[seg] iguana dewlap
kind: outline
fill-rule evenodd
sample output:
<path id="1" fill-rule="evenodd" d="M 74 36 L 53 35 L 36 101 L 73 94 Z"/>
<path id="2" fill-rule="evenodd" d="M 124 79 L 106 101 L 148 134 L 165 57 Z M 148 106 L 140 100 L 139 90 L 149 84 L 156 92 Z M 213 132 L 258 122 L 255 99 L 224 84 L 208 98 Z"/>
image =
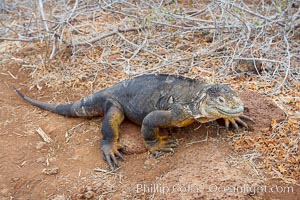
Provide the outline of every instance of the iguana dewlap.
<path id="1" fill-rule="evenodd" d="M 177 145 L 175 141 L 159 135 L 159 128 L 176 127 L 184 127 L 196 121 L 203 123 L 215 120 L 221 118 L 225 119 L 226 129 L 231 122 L 235 128 L 238 128 L 237 123 L 247 128 L 247 124 L 240 118 L 244 118 L 253 121 L 251 118 L 244 115 L 244 106 L 237 94 L 226 84 L 216 85 L 210 84 L 200 80 L 188 78 L 182 76 L 161 74 L 158 75 L 152 74 L 140 76 L 122 81 L 108 88 L 103 89 L 79 101 L 68 104 L 61 104 L 57 105 L 42 102 L 29 98 L 16 89 L 17 93 L 26 101 L 38 107 L 61 115 L 73 117 L 86 117 L 104 115 L 101 131 L 103 135 L 101 143 L 101 148 L 104 158 L 112 171 L 119 166 L 116 156 L 123 158 L 119 151 L 118 141 L 119 135 L 119 126 L 125 117 L 137 124 L 141 125 L 141 131 L 146 145 L 149 151 L 153 153 L 164 151 L 169 152 L 173 150 Z"/>

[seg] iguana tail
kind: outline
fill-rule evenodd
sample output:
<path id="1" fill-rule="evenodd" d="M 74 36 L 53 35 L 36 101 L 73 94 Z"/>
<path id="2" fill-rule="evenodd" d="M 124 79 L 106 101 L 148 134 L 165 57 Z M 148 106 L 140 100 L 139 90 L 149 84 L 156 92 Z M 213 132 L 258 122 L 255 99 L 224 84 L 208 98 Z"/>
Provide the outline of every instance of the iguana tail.
<path id="1" fill-rule="evenodd" d="M 96 95 L 91 95 L 82 99 L 82 100 L 67 104 L 55 104 L 47 103 L 35 100 L 28 97 L 14 87 L 15 90 L 21 98 L 33 105 L 42 109 L 50 111 L 57 114 L 72 117 L 89 117 L 96 116 L 100 115 L 103 111 L 102 110 L 101 100 L 96 101 L 95 98 Z"/>

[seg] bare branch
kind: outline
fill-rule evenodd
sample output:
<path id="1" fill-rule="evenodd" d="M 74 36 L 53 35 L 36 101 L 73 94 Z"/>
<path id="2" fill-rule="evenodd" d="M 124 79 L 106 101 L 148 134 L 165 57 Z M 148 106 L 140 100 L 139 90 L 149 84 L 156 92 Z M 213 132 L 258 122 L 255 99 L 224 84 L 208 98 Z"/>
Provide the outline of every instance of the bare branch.
<path id="1" fill-rule="evenodd" d="M 41 39 L 39 38 L 26 38 L 28 39 L 22 38 L 0 38 L 0 40 L 13 41 L 29 42 L 39 41 Z"/>
<path id="2" fill-rule="evenodd" d="M 100 36 L 89 40 L 84 42 L 79 42 L 72 45 L 76 46 L 87 45 L 91 45 L 91 44 L 103 39 L 114 35 L 120 32 L 126 32 L 137 31 L 145 28 L 148 26 L 140 26 L 138 27 L 131 28 L 125 29 L 118 29 L 113 31 Z"/>
<path id="3" fill-rule="evenodd" d="M 46 29 L 46 32 L 49 32 L 49 30 L 46 20 L 44 12 L 43 4 L 42 0 L 39 0 L 39 8 L 40 14 L 41 14 L 45 29 Z"/>
<path id="4" fill-rule="evenodd" d="M 289 43 L 286 35 L 283 36 L 283 37 L 286 44 L 286 49 L 287 59 L 286 57 L 287 63 L 286 68 L 285 75 L 281 83 L 275 90 L 275 92 L 281 88 L 284 84 L 288 76 L 290 70 L 291 62 L 291 58 L 292 56 L 290 52 L 290 45 Z"/>

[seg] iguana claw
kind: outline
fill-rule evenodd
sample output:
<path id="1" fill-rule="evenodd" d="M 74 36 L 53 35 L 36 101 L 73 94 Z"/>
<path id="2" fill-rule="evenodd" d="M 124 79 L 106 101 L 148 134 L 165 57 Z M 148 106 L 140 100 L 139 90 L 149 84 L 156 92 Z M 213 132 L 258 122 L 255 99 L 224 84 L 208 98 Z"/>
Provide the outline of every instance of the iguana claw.
<path id="1" fill-rule="evenodd" d="M 157 158 L 162 155 L 162 152 L 165 152 L 174 153 L 174 148 L 172 147 L 162 147 L 164 148 L 159 148 L 161 149 L 157 150 L 151 152 L 154 157 Z"/>
<path id="2" fill-rule="evenodd" d="M 224 118 L 225 122 L 225 126 L 228 131 L 229 126 L 230 122 L 234 127 L 234 128 L 238 130 L 238 124 L 239 124 L 243 126 L 247 129 L 248 129 L 248 127 L 247 123 L 242 120 L 241 118 L 243 118 L 252 122 L 252 123 L 256 123 L 255 122 L 251 117 L 244 115 L 239 116 L 241 117 Z"/>
<path id="3" fill-rule="evenodd" d="M 244 118 L 252 122 L 252 123 L 256 123 L 255 122 L 251 117 L 244 115 L 242 115 L 241 118 Z"/>
<path id="4" fill-rule="evenodd" d="M 124 158 L 120 152 L 116 149 L 113 148 L 113 145 L 107 144 L 103 144 L 101 147 L 102 152 L 103 154 L 103 158 L 107 163 L 112 172 L 113 171 L 115 170 L 115 169 L 120 167 L 120 165 L 118 161 L 117 160 L 116 156 L 120 158 L 122 160 L 124 160 Z"/>
<path id="5" fill-rule="evenodd" d="M 152 154 L 155 157 L 159 157 L 161 151 L 162 152 L 170 152 L 174 153 L 174 147 L 175 149 L 178 145 L 177 141 L 172 139 L 168 139 L 168 137 L 166 136 L 160 136 L 154 141 L 146 141 L 147 145 L 147 146 L 149 150 Z"/>

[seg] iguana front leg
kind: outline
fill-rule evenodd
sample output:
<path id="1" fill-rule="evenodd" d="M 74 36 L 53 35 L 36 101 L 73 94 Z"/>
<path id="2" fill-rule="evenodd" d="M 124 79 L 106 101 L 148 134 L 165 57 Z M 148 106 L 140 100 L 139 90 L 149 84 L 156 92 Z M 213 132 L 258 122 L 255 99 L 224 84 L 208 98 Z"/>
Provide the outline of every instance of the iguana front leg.
<path id="1" fill-rule="evenodd" d="M 159 135 L 159 128 L 164 128 L 176 126 L 180 127 L 185 126 L 193 122 L 195 120 L 186 119 L 186 118 L 182 113 L 181 111 L 173 112 L 175 111 L 170 110 L 164 111 L 166 110 L 158 110 L 150 113 L 144 118 L 141 131 L 143 135 L 147 148 L 154 156 L 158 155 L 159 152 L 174 152 L 174 148 L 178 146 L 177 142 L 174 140 L 170 139 L 166 136 L 163 136 Z"/>
<path id="2" fill-rule="evenodd" d="M 101 143 L 101 149 L 103 153 L 103 158 L 107 163 L 112 171 L 116 168 L 114 167 L 118 167 L 120 166 L 117 160 L 116 156 L 117 156 L 123 160 L 124 160 L 123 156 L 121 154 L 118 150 L 119 148 L 118 144 L 119 134 L 119 126 L 122 122 L 124 119 L 124 115 L 123 111 L 121 107 L 118 103 L 112 102 L 106 102 L 105 105 L 105 110 L 104 118 L 102 124 L 102 130 L 103 137 Z"/>
<path id="3" fill-rule="evenodd" d="M 241 118 L 243 118 L 252 122 L 252 123 L 256 123 L 255 122 L 251 117 L 244 115 L 242 115 L 238 117 L 228 117 L 224 118 L 225 124 L 226 129 L 228 130 L 230 122 L 234 127 L 236 129 L 238 129 L 238 124 L 236 123 L 238 123 L 243 126 L 247 129 L 248 129 L 248 127 L 247 123 L 242 120 Z"/>

